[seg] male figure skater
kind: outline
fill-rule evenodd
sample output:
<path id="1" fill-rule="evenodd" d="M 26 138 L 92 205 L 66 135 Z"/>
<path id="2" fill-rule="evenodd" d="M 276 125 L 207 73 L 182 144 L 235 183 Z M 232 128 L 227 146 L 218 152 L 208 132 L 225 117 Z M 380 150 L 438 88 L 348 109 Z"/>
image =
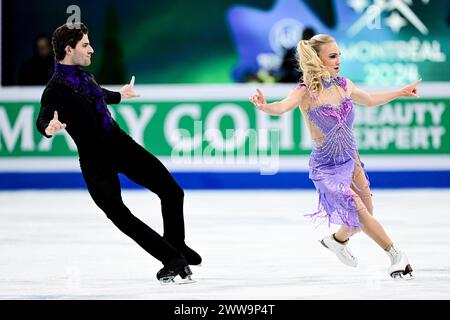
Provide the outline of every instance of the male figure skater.
<path id="1" fill-rule="evenodd" d="M 52 44 L 55 56 L 55 70 L 42 95 L 40 112 L 36 123 L 39 131 L 45 136 L 49 138 L 62 129 L 66 129 L 77 145 L 81 170 L 89 192 L 94 201 L 120 230 L 131 238 L 150 254 L 163 263 L 164 267 L 157 273 L 157 279 L 162 282 L 173 282 L 178 275 L 183 279 L 190 280 L 191 272 L 189 265 L 197 265 L 201 263 L 201 257 L 185 244 L 183 209 L 184 192 L 161 162 L 126 134 L 112 118 L 107 108 L 107 104 L 118 104 L 121 100 L 140 96 L 134 90 L 134 75 L 130 83 L 121 88 L 120 92 L 114 92 L 101 88 L 90 75 L 81 68 L 91 65 L 91 58 L 94 51 L 89 42 L 87 27 L 81 22 L 70 27 L 65 24 L 56 29 L 52 38 Z M 133 215 L 123 202 L 121 196 L 121 190 L 118 173 L 122 173 L 135 182 L 157 194 L 161 201 L 164 231 L 164 236 L 160 235 Z"/>

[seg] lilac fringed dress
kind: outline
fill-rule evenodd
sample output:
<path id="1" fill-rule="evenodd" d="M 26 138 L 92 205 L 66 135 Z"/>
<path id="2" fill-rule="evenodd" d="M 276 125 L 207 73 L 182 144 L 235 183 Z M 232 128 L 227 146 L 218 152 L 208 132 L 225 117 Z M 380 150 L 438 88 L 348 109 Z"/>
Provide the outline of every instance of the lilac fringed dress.
<path id="1" fill-rule="evenodd" d="M 325 218 L 330 223 L 355 227 L 360 227 L 355 198 L 359 196 L 350 189 L 352 185 L 359 189 L 353 182 L 353 173 L 356 166 L 360 166 L 368 179 L 363 163 L 359 161 L 357 146 L 352 130 L 355 114 L 354 107 L 350 98 L 347 94 L 347 82 L 345 78 L 338 77 L 331 80 L 336 85 L 340 86 L 345 93 L 338 106 L 327 103 L 320 104 L 311 108 L 304 113 L 311 125 L 320 131 L 321 135 L 320 143 L 314 145 L 309 162 L 309 177 L 313 182 L 319 194 L 318 211 L 312 214 L 306 215 L 315 218 Z M 324 81 L 324 88 L 330 87 L 333 83 Z M 317 96 L 311 94 L 312 100 L 317 100 Z M 306 85 L 301 83 L 296 86 L 299 88 Z"/>

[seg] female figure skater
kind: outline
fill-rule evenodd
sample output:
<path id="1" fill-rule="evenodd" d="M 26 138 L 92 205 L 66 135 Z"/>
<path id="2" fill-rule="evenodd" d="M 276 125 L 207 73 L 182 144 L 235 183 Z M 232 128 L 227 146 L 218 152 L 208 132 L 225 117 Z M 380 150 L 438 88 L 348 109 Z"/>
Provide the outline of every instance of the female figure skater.
<path id="1" fill-rule="evenodd" d="M 337 232 L 321 240 L 321 244 L 332 251 L 345 264 L 353 267 L 357 267 L 357 259 L 351 252 L 347 245 L 351 236 L 361 230 L 376 242 L 389 256 L 391 263 L 388 274 L 393 278 L 407 276 L 412 277 L 412 269 L 405 253 L 398 248 L 389 237 L 382 226 L 373 216 L 373 207 L 368 177 L 360 160 L 356 143 L 352 130 L 355 110 L 352 101 L 367 107 L 379 106 L 401 97 L 418 97 L 416 88 L 420 80 L 397 91 L 378 93 L 368 93 L 358 88 L 348 79 L 340 76 L 340 50 L 334 39 L 330 35 L 319 34 L 308 40 L 300 41 L 297 48 L 300 67 L 303 72 L 303 83 L 298 84 L 285 99 L 268 104 L 260 90 L 248 99 L 259 109 L 271 115 L 279 115 L 300 106 L 303 117 L 310 131 L 313 141 L 313 148 L 309 164 L 310 168 L 309 175 L 319 193 L 319 211 L 308 216 L 327 218 L 330 223 L 342 225 Z"/>

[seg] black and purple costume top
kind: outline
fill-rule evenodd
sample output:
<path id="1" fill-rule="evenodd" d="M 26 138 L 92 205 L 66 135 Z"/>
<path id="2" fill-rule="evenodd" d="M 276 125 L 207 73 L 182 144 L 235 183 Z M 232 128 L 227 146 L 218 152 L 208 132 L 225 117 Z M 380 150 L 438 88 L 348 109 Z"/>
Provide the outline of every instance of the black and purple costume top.
<path id="1" fill-rule="evenodd" d="M 76 65 L 67 65 L 56 63 L 54 73 L 43 93 L 41 100 L 41 109 L 36 124 L 38 129 L 44 136 L 49 137 L 45 133 L 45 129 L 54 116 L 54 111 L 57 111 L 59 120 L 67 125 L 66 130 L 73 139 L 77 146 L 81 160 L 85 160 L 106 157 L 113 148 L 114 141 L 117 135 L 125 134 L 111 116 L 106 104 L 118 104 L 121 100 L 120 93 L 107 90 L 100 87 L 95 81 L 91 75 Z"/>

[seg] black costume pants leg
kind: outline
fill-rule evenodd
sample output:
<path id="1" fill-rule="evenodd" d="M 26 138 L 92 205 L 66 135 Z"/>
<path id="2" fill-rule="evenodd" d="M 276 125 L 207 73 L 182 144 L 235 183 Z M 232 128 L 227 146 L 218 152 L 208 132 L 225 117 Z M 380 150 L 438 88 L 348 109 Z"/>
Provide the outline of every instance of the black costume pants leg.
<path id="1" fill-rule="evenodd" d="M 131 238 L 145 250 L 150 254 L 165 264 L 174 259 L 182 258 L 181 254 L 162 237 L 156 232 L 132 214 L 122 201 L 120 183 L 117 172 L 111 168 L 94 169 L 86 168 L 82 168 L 83 176 L 90 194 L 97 206 L 103 210 L 108 218 L 124 233 Z"/>
<path id="2" fill-rule="evenodd" d="M 129 137 L 123 147 L 123 157 L 118 165 L 119 170 L 136 183 L 152 191 L 160 198 L 164 230 L 164 236 L 172 245 L 184 244 L 185 234 L 183 210 L 184 192 L 164 165 L 154 156 Z"/>

